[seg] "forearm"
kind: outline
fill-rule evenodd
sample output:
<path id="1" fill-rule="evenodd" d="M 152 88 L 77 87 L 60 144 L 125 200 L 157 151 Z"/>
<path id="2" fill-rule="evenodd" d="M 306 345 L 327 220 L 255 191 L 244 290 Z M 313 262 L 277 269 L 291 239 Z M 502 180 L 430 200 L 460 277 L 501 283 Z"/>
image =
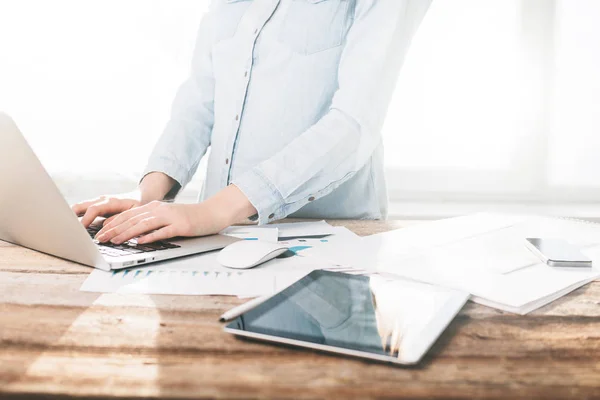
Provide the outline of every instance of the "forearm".
<path id="1" fill-rule="evenodd" d="M 251 216 L 256 214 L 257 210 L 251 203 L 241 190 L 234 185 L 230 185 L 196 206 L 203 208 L 208 208 L 214 216 L 214 220 L 220 225 L 219 230 L 231 225 L 245 221 Z"/>
<path id="2" fill-rule="evenodd" d="M 233 184 L 237 185 L 255 207 L 260 210 L 259 223 L 263 224 L 283 218 L 312 202 L 329 194 L 345 181 L 351 178 L 360 167 L 362 160 L 367 160 L 374 145 L 361 138 L 363 136 L 376 139 L 373 135 L 365 134 L 354 120 L 338 110 L 333 110 L 308 130 L 288 144 L 285 148 L 260 164 L 233 179 Z"/>
<path id="3" fill-rule="evenodd" d="M 145 204 L 157 200 L 163 200 L 165 197 L 177 183 L 174 179 L 161 172 L 151 172 L 144 177 L 140 183 L 138 188 L 140 195 L 140 203 Z"/>

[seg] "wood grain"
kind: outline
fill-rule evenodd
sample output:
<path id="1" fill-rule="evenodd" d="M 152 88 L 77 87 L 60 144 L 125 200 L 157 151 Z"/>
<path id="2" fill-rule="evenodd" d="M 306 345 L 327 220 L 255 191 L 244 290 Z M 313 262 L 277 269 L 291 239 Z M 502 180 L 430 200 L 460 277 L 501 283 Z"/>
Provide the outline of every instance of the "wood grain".
<path id="1" fill-rule="evenodd" d="M 89 272 L 88 268 L 0 242 L 0 398 L 272 398 L 295 399 L 334 398 L 600 398 L 600 282 L 594 282 L 527 316 L 520 316 L 468 303 L 419 366 L 406 368 L 237 339 L 222 332 L 217 316 L 242 301 L 231 297 L 97 294 L 80 292 L 79 287 Z M 363 235 L 403 227 L 403 222 L 333 221 Z"/>

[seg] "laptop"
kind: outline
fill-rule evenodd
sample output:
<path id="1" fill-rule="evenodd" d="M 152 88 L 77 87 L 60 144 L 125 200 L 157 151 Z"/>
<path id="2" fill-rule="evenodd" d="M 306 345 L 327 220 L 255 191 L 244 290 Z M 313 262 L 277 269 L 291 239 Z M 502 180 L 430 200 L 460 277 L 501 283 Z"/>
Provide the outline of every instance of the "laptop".
<path id="1" fill-rule="evenodd" d="M 101 244 L 92 239 L 101 226 L 95 224 L 86 230 L 72 210 L 26 141 L 14 122 L 8 115 L 0 113 L 0 240 L 15 244 L 88 266 L 108 271 L 142 265 L 184 256 L 218 250 L 240 239 L 222 235 L 216 235 L 194 238 L 177 239 L 156 242 L 152 244 L 137 245 L 134 240 L 121 245 Z"/>
<path id="2" fill-rule="evenodd" d="M 445 330 L 469 298 L 469 293 L 394 277 L 353 275 L 323 270 L 316 270 L 277 294 L 269 298 L 242 314 L 225 326 L 224 331 L 240 337 L 308 348 L 328 352 L 403 365 L 417 364 Z"/>

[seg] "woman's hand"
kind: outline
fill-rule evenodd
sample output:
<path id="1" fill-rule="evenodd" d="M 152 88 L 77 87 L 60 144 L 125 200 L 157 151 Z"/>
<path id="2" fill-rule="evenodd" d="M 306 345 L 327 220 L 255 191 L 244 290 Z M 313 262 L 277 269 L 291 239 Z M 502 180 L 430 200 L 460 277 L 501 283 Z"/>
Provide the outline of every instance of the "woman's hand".
<path id="1" fill-rule="evenodd" d="M 135 191 L 133 192 L 111 196 L 101 196 L 97 198 L 79 203 L 72 206 L 72 210 L 79 216 L 83 216 L 81 222 L 86 228 L 98 217 L 115 215 L 141 205 L 141 196 L 139 191 Z"/>
<path id="2" fill-rule="evenodd" d="M 139 236 L 137 243 L 143 244 L 175 237 L 203 236 L 217 233 L 232 224 L 240 221 L 256 213 L 255 209 L 241 191 L 232 184 L 201 204 L 177 204 L 155 201 L 123 212 L 106 223 L 95 238 L 102 243 L 110 241 L 115 244 L 119 244 Z"/>
<path id="3" fill-rule="evenodd" d="M 145 176 L 137 189 L 131 192 L 118 195 L 106 196 L 76 204 L 72 206 L 73 211 L 79 216 L 83 216 L 81 222 L 87 228 L 97 217 L 106 216 L 114 216 L 105 220 L 105 224 L 109 223 L 120 213 L 150 202 L 150 201 L 163 199 L 166 195 L 177 182 L 166 174 L 159 172 L 152 172 Z"/>
<path id="4" fill-rule="evenodd" d="M 132 238 L 144 235 L 136 241 L 140 244 L 148 243 L 177 236 L 181 237 L 202 236 L 221 231 L 225 226 L 202 204 L 177 204 L 154 201 L 145 205 L 123 212 L 105 225 L 97 234 L 96 239 L 101 242 L 111 241 L 116 244 L 120 244 Z"/>

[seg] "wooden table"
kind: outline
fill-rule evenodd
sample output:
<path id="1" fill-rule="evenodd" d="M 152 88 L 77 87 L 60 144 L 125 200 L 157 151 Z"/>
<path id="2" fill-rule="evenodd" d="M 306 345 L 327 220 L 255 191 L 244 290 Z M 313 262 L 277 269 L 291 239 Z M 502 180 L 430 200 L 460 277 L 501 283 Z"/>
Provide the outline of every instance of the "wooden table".
<path id="1" fill-rule="evenodd" d="M 468 303 L 418 367 L 404 368 L 310 351 L 239 340 L 223 332 L 217 316 L 240 302 L 237 298 L 143 295 L 97 294 L 80 292 L 79 288 L 89 272 L 88 268 L 0 242 L 0 398 L 7 398 L 214 398 L 281 398 L 292 399 L 315 398 L 500 398 L 511 397 L 534 398 L 600 398 L 600 282 L 595 282 L 527 316 L 519 316 Z M 347 222 L 343 224 L 361 235 L 402 227 L 402 222 Z"/>

